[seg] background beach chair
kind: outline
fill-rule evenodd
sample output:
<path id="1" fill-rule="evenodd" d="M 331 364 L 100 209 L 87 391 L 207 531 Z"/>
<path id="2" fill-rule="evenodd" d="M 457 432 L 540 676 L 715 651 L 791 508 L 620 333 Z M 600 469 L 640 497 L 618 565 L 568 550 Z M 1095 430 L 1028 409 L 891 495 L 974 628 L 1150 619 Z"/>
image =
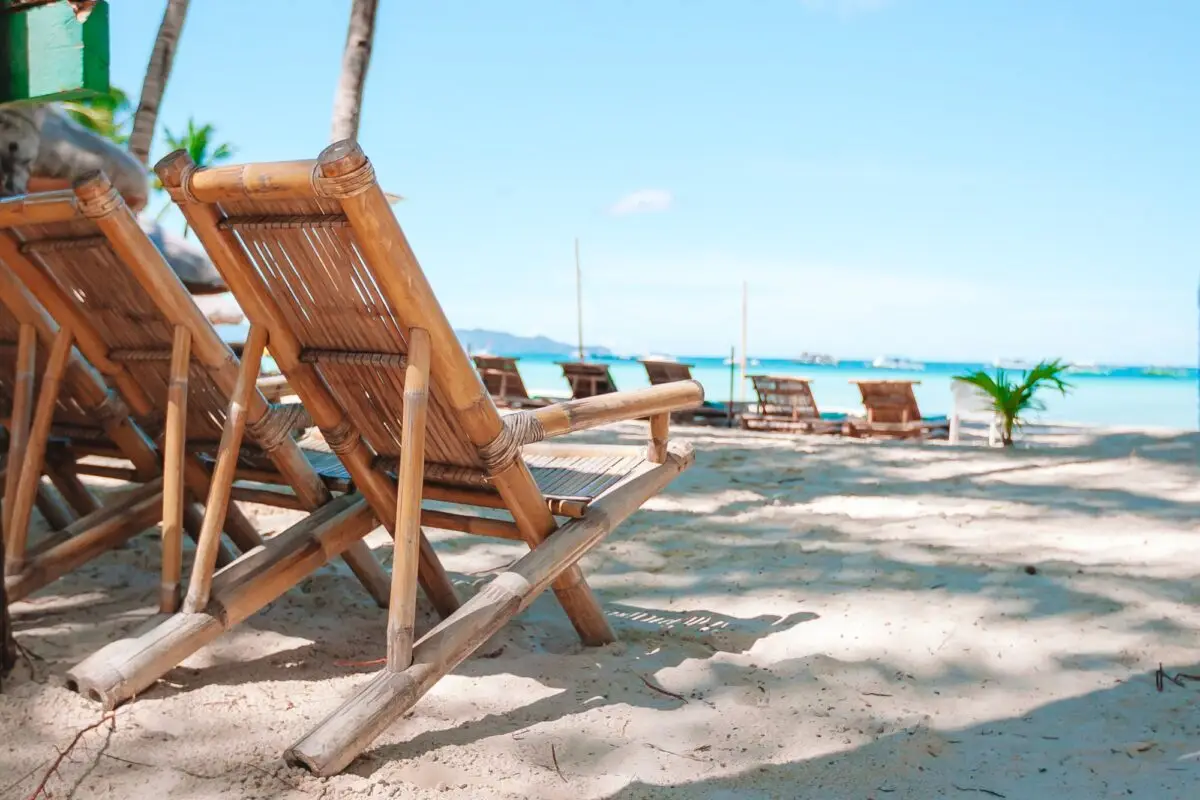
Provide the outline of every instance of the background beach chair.
<path id="1" fill-rule="evenodd" d="M 43 308 L 0 259 L 0 413 L 7 427 L 3 490 L 3 521 L 6 573 L 4 579 L 9 601 L 19 600 L 133 536 L 160 519 L 161 489 L 159 454 L 132 421 L 125 406 L 72 347 Z M 96 452 L 117 453 L 131 464 L 130 477 L 145 484 L 142 488 L 120 494 L 103 505 L 78 478 L 87 468 L 78 461 Z M 54 531 L 37 543 L 29 542 L 33 507 L 37 507 Z M 199 532 L 200 513 L 193 508 L 186 519 L 192 532 Z M 48 492 L 41 477 L 47 477 L 68 507 Z"/>
<path id="2" fill-rule="evenodd" d="M 573 398 L 580 399 L 616 392 L 617 388 L 609 370 L 608 365 L 594 362 L 558 362 L 570 386 Z"/>
<path id="3" fill-rule="evenodd" d="M 943 437 L 948 433 L 949 421 L 944 417 L 924 418 L 919 410 L 913 387 L 919 381 L 891 380 L 881 380 L 865 381 L 851 380 L 859 387 L 866 413 L 866 420 L 857 419 L 850 422 L 850 435 L 900 438 Z"/>
<path id="4" fill-rule="evenodd" d="M 810 386 L 810 379 L 788 376 L 766 375 L 747 376 L 752 382 L 758 399 L 755 411 L 743 414 L 741 418 L 742 427 L 751 430 L 830 434 L 843 432 L 847 417 L 843 414 L 823 414 L 819 411 Z"/>
<path id="5" fill-rule="evenodd" d="M 702 387 L 690 382 L 500 415 L 444 315 L 360 149 L 344 141 L 326 149 L 319 160 L 196 170 L 182 150 L 161 161 L 156 171 L 229 284 L 255 330 L 268 331 L 274 357 L 362 493 L 347 496 L 342 525 L 374 525 L 376 517 L 392 530 L 396 543 L 387 636 L 387 667 L 288 752 L 288 758 L 324 775 L 338 772 L 438 681 L 549 585 L 586 644 L 611 642 L 613 631 L 575 562 L 650 497 L 658 493 L 693 460 L 689 446 L 666 442 L 669 413 L 703 401 Z M 413 645 L 422 523 L 471 533 L 524 540 L 533 550 Z M 534 444 L 542 439 L 621 419 L 651 417 L 648 447 Z M 421 497 L 510 512 L 503 518 L 422 510 Z M 172 653 L 186 652 L 193 637 L 164 630 L 156 635 Z M 109 668 L 126 675 L 116 652 Z M 560 526 L 554 514 L 570 518 Z M 320 535 L 345 536 L 337 529 Z M 249 592 L 252 578 L 239 584 Z"/>
<path id="6" fill-rule="evenodd" d="M 548 405 L 551 401 L 545 398 L 531 398 L 518 370 L 516 358 L 499 356 L 481 355 L 474 355 L 473 359 L 481 379 L 491 396 L 498 406 L 509 408 L 528 408 Z"/>
<path id="7" fill-rule="evenodd" d="M 672 415 L 672 422 L 684 424 L 692 423 L 709 424 L 732 424 L 733 415 L 730 408 L 723 404 L 706 400 L 702 406 L 678 412 Z M 691 369 L 693 365 L 681 362 L 653 359 L 640 360 L 646 370 L 649 381 L 652 386 L 662 385 L 678 381 L 693 380 Z"/>
<path id="8" fill-rule="evenodd" d="M 13 199 L 0 204 L 0 258 L 40 302 L 94 367 L 103 372 L 145 432 L 162 441 L 163 473 L 162 509 L 164 550 L 160 609 L 167 614 L 177 609 L 182 569 L 181 523 L 191 498 L 206 502 L 185 608 L 203 606 L 211 573 L 219 561 L 222 528 L 244 554 L 261 546 L 264 540 L 232 500 L 239 498 L 313 511 L 333 500 L 323 476 L 335 482 L 346 476 L 328 451 L 307 455 L 293 439 L 294 430 L 310 425 L 302 406 L 269 406 L 255 387 L 264 341 L 248 341 L 246 359 L 241 365 L 196 304 L 104 176 L 97 174 L 81 182 L 74 191 Z M 386 604 L 389 580 L 361 542 L 346 554 L 348 564 L 380 604 Z M 238 476 L 278 488 L 234 488 Z M 242 432 L 251 440 L 241 447 Z"/>

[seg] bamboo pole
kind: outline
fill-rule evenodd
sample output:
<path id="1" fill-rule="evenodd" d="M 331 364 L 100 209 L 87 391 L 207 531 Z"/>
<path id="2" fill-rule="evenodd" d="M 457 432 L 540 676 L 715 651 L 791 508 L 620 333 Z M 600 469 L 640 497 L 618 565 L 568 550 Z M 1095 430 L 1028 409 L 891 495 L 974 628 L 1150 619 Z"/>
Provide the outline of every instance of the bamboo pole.
<path id="1" fill-rule="evenodd" d="M 74 462 L 68 459 L 52 459 L 48 453 L 43 471 L 59 494 L 71 509 L 79 516 L 85 516 L 97 510 L 101 506 L 79 479 L 74 469 Z"/>
<path id="2" fill-rule="evenodd" d="M 71 220 L 76 217 L 75 200 L 72 192 L 66 189 L 49 192 L 43 192 L 0 200 L 0 229 L 20 226 L 49 224 Z"/>
<path id="3" fill-rule="evenodd" d="M 398 474 L 397 516 L 387 637 L 387 668 L 398 672 L 410 665 L 415 626 L 417 575 L 418 567 L 425 440 L 429 385 L 430 339 L 427 330 L 411 328 L 408 339 L 408 365 L 405 372 L 403 417 L 400 460 Z"/>
<path id="4" fill-rule="evenodd" d="M 731 345 L 730 366 L 729 400 L 728 411 L 728 427 L 732 428 L 734 420 L 734 408 L 736 400 L 735 392 L 736 374 L 736 350 Z"/>
<path id="5" fill-rule="evenodd" d="M 88 695 L 110 709 L 140 693 L 180 662 L 268 603 L 362 538 L 379 524 L 369 505 L 359 495 L 343 495 L 317 510 L 291 528 L 271 538 L 262 547 L 238 559 L 214 577 L 210 605 L 201 613 L 182 613 L 154 619 L 139 636 L 111 643 L 68 671 L 68 687 Z"/>
<path id="6" fill-rule="evenodd" d="M 345 412 L 313 366 L 300 360 L 301 346 L 275 301 L 245 258 L 233 233 L 219 228 L 219 213 L 213 206 L 202 204 L 249 196 L 288 197 L 307 186 L 311 193 L 313 161 L 229 168 L 194 172 L 195 166 L 187 152 L 179 149 L 158 162 L 154 169 L 250 320 L 268 328 L 273 357 L 308 410 L 315 424 L 323 430 L 334 430 L 344 425 Z M 391 533 L 396 517 L 396 494 L 389 478 L 372 467 L 374 452 L 359 438 L 339 457 L 355 484 Z M 453 585 L 425 536 L 421 536 L 421 587 L 443 618 L 460 606 Z M 381 596 L 371 591 L 380 606 L 386 605 L 390 584 L 384 579 Z M 182 183 L 188 179 L 187 194 Z"/>
<path id="7" fill-rule="evenodd" d="M 73 523 L 63 530 L 62 542 L 31 557 L 19 571 L 9 573 L 5 580 L 10 600 L 15 601 L 23 598 L 125 541 L 152 525 L 160 512 L 162 500 L 162 479 L 155 479 L 133 490 L 124 497 Z"/>
<path id="8" fill-rule="evenodd" d="M 538 547 L 511 566 L 455 613 L 421 638 L 414 649 L 412 666 L 401 672 L 383 670 L 285 753 L 285 761 L 305 767 L 321 777 L 338 773 L 419 700 L 430 688 L 482 645 L 510 619 L 526 607 L 557 577 L 585 554 L 648 499 L 658 493 L 693 462 L 690 445 L 672 443 L 665 464 L 647 468 L 600 498 L 585 518 L 569 522 Z"/>
<path id="9" fill-rule="evenodd" d="M 746 388 L 745 383 L 747 375 L 747 351 L 748 329 L 748 282 L 743 281 L 742 306 L 741 346 L 740 365 L 740 375 L 741 379 L 740 390 L 740 398 L 742 402 L 746 402 Z"/>
<path id="10" fill-rule="evenodd" d="M 413 254 L 383 192 L 376 183 L 370 163 L 355 142 L 343 141 L 327 146 L 316 162 L 322 193 L 338 200 L 355 233 L 360 248 L 379 286 L 408 327 L 419 327 L 429 331 L 431 339 L 431 374 L 439 390 L 456 412 L 465 434 L 478 449 L 491 445 L 504 430 L 500 415 L 474 367 L 464 351 Z M 518 457 L 506 465 L 491 468 L 491 481 L 501 495 L 530 546 L 534 548 L 558 527 L 525 462 Z M 616 640 L 599 603 L 576 566 L 564 572 L 554 587 L 556 596 L 585 644 L 598 645 Z"/>
<path id="11" fill-rule="evenodd" d="M 699 406 L 704 400 L 704 389 L 698 381 L 692 380 L 668 383 L 635 390 L 624 391 L 567 401 L 529 411 L 538 420 L 547 437 L 551 437 L 583 430 L 616 421 L 643 418 Z"/>
<path id="12" fill-rule="evenodd" d="M 188 380 L 191 356 L 191 333 L 186 327 L 175 327 L 170 371 L 164 450 L 163 485 L 162 556 L 159 607 L 161 613 L 174 613 L 179 607 L 182 567 L 182 532 L 184 508 L 186 501 L 183 479 L 183 464 L 185 456 L 188 390 Z M 202 526 L 200 541 L 204 541 Z"/>
<path id="13" fill-rule="evenodd" d="M 666 463 L 670 413 L 658 413 L 650 417 L 650 440 L 647 452 L 647 461 L 658 464 Z"/>
<path id="14" fill-rule="evenodd" d="M 11 519 L 12 532 L 6 543 L 5 569 L 11 574 L 19 573 L 24 567 L 24 557 L 28 539 L 28 530 L 45 456 L 48 438 L 64 369 L 72 348 L 71 328 L 61 328 L 55 338 L 48 356 L 35 408 L 24 459 L 17 485 Z"/>
<path id="15" fill-rule="evenodd" d="M 231 499 L 232 484 L 235 479 L 238 458 L 246 422 L 246 411 L 260 368 L 262 354 L 267 342 L 267 331 L 260 326 L 251 324 L 245 345 L 236 383 L 230 397 L 226 419 L 213 471 L 212 482 L 206 505 L 200 540 L 198 544 L 184 607 L 185 613 L 196 613 L 208 604 L 220 535 Z"/>
<path id="16" fill-rule="evenodd" d="M 9 439 L 4 487 L 3 530 L 5 544 L 17 535 L 12 523 L 12 512 L 29 438 L 33 404 L 34 376 L 36 360 L 36 330 L 30 325 L 22 323 L 19 327 L 11 419 L 9 425 Z"/>
<path id="17" fill-rule="evenodd" d="M 585 360 L 585 355 L 583 331 L 582 288 L 582 278 L 580 258 L 579 238 L 575 237 L 575 259 L 577 307 L 578 339 L 578 356 L 581 363 Z"/>

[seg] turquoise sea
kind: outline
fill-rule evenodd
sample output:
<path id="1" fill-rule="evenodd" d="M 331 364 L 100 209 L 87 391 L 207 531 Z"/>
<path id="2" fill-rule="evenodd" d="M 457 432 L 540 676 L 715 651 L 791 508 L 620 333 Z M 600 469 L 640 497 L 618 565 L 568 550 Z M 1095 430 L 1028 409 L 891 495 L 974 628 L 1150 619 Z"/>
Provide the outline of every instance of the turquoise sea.
<path id="1" fill-rule="evenodd" d="M 1066 398 L 1050 391 L 1042 394 L 1047 410 L 1030 416 L 1031 421 L 1107 426 L 1157 427 L 1196 431 L 1200 414 L 1200 371 L 1194 368 L 1172 368 L 1169 375 L 1147 374 L 1150 368 L 1125 366 L 1100 367 L 1068 377 L 1074 388 Z M 859 379 L 899 379 L 919 381 L 915 390 L 923 415 L 947 415 L 951 409 L 951 381 L 956 374 L 992 366 L 979 363 L 925 363 L 920 370 L 876 368 L 868 361 L 841 361 L 838 366 L 808 365 L 785 359 L 755 359 L 747 367 L 748 374 L 762 373 L 792 375 L 813 379 L 813 392 L 821 411 L 862 412 L 859 391 L 849 381 Z M 552 355 L 525 355 L 517 362 L 527 388 L 533 396 L 569 397 L 569 389 L 557 362 L 571 359 Z M 731 398 L 731 369 L 724 357 L 680 356 L 676 360 L 693 365 L 692 375 L 704 385 L 707 399 L 722 402 Z M 593 357 L 594 361 L 608 364 L 619 389 L 634 389 L 649 385 L 644 368 L 635 358 Z M 754 393 L 749 381 L 741 382 L 733 375 L 733 400 L 754 400 Z M 227 341 L 243 341 L 247 325 L 218 325 L 218 329 Z M 274 370 L 276 365 L 266 357 L 263 369 Z"/>
<path id="2" fill-rule="evenodd" d="M 1179 368 L 1168 376 L 1147 374 L 1144 367 L 1099 367 L 1093 372 L 1079 372 L 1068 377 L 1075 389 L 1065 398 L 1051 391 L 1043 394 L 1047 409 L 1030 420 L 1108 426 L 1141 426 L 1197 430 L 1200 376 L 1195 368 Z M 858 389 L 848 382 L 855 379 L 901 379 L 919 381 L 915 390 L 923 415 L 948 415 L 952 406 L 951 383 L 953 376 L 974 369 L 991 369 L 991 365 L 962 363 L 926 363 L 921 370 L 874 368 L 869 361 L 842 361 L 837 367 L 800 364 L 787 360 L 765 359 L 747 365 L 747 372 L 794 375 L 813 379 L 813 393 L 822 411 L 862 411 Z M 517 363 L 531 395 L 567 396 L 570 392 L 556 362 L 566 360 L 560 356 L 524 356 Z M 704 385 L 707 399 L 721 401 L 729 400 L 731 371 L 724 358 L 679 356 L 677 360 L 694 365 L 692 375 Z M 636 360 L 613 358 L 594 358 L 598 362 L 608 363 L 618 389 L 633 389 L 649 385 L 644 368 Z M 735 376 L 734 399 L 754 400 L 753 388 L 748 380 L 743 390 Z"/>

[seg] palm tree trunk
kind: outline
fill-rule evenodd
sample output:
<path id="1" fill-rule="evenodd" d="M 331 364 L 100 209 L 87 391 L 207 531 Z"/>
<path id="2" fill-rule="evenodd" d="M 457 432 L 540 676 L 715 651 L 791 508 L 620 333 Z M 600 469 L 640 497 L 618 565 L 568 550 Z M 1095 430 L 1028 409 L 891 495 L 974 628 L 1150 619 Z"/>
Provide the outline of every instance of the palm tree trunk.
<path id="1" fill-rule="evenodd" d="M 153 134 L 165 89 L 188 8 L 189 0 L 168 0 L 167 5 L 147 69 L 137 110 L 134 117 L 129 143 L 129 151 L 144 165 L 148 165 Z"/>
<path id="2" fill-rule="evenodd" d="M 353 0 L 340 77 L 335 94 L 331 130 L 331 141 L 356 138 L 358 133 L 364 87 L 371 54 L 378 0 Z"/>

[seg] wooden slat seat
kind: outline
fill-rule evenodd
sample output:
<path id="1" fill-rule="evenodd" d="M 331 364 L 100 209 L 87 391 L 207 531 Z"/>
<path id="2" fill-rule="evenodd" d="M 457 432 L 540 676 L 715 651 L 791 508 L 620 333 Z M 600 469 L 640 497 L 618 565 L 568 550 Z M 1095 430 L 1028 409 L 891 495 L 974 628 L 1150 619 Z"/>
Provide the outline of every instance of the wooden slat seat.
<path id="1" fill-rule="evenodd" d="M 518 369 L 517 358 L 486 355 L 474 355 L 473 359 L 480 376 L 487 390 L 497 405 L 503 408 L 531 408 L 549 405 L 552 401 L 547 398 L 534 398 L 530 396 Z"/>
<path id="2" fill-rule="evenodd" d="M 858 386 L 866 412 L 866 418 L 851 421 L 849 434 L 859 437 L 901 438 L 947 438 L 950 424 L 947 417 L 924 417 L 919 409 L 913 388 L 920 381 L 900 380 L 852 380 L 851 383 Z"/>
<path id="3" fill-rule="evenodd" d="M 742 427 L 751 430 L 802 433 L 814 433 L 829 434 L 843 432 L 847 418 L 845 414 L 821 414 L 812 392 L 809 379 L 791 376 L 767 375 L 750 375 L 757 397 L 757 406 L 753 412 L 744 413 L 741 418 Z"/>
<path id="4" fill-rule="evenodd" d="M 640 362 L 646 370 L 649 382 L 653 386 L 662 385 L 674 382 L 693 380 L 691 370 L 694 365 L 675 361 L 668 361 L 660 359 L 645 359 Z M 683 410 L 672 415 L 672 421 L 678 423 L 718 424 L 725 423 L 732 425 L 733 416 L 730 408 L 724 404 L 712 401 L 706 401 L 697 408 Z"/>

